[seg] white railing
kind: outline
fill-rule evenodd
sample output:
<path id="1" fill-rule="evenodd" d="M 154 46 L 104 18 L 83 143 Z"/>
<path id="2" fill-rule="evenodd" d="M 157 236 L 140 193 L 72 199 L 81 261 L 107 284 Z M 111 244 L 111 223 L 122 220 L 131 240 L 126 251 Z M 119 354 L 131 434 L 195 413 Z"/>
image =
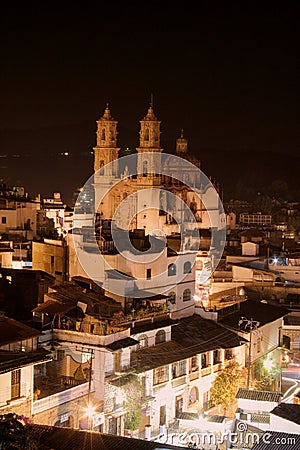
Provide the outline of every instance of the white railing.
<path id="1" fill-rule="evenodd" d="M 33 403 L 33 415 L 49 409 L 56 407 L 61 404 L 68 402 L 80 397 L 88 394 L 89 388 L 89 383 L 84 383 L 79 385 L 63 391 L 57 393 L 35 401 Z M 93 384 L 91 390 L 93 392 Z"/>

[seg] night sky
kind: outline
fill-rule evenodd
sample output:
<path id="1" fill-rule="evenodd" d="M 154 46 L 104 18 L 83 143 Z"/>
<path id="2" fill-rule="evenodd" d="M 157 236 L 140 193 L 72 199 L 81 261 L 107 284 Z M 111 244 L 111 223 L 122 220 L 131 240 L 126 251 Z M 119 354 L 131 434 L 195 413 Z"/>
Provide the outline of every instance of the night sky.
<path id="1" fill-rule="evenodd" d="M 298 2 L 199 1 L 103 2 L 39 2 L 2 0 L 0 6 L 1 63 L 0 142 L 0 177 L 12 184 L 23 183 L 32 195 L 38 192 L 48 196 L 57 190 L 61 191 L 66 201 L 70 201 L 74 189 L 83 184 L 92 172 L 92 148 L 95 143 L 96 120 L 101 116 L 106 102 L 110 103 L 112 113 L 119 122 L 119 146 L 134 148 L 138 145 L 139 120 L 145 115 L 152 92 L 156 114 L 162 122 L 162 148 L 172 152 L 181 127 L 189 141 L 190 151 L 201 159 L 204 172 L 217 178 L 225 190 L 232 191 L 236 180 L 244 176 L 259 184 L 281 178 L 296 184 L 300 167 L 299 106 L 299 22 L 300 16 Z M 61 156 L 62 152 L 69 152 L 69 157 Z"/>

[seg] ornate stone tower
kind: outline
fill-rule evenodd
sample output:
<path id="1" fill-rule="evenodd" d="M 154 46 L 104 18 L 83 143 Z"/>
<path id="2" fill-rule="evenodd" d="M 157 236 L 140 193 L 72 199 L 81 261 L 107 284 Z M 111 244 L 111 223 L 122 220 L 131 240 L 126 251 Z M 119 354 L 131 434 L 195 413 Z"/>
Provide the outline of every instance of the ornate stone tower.
<path id="1" fill-rule="evenodd" d="M 160 121 L 156 117 L 154 113 L 152 105 L 150 105 L 147 114 L 140 122 L 140 144 L 137 149 L 138 155 L 138 168 L 139 178 L 145 178 L 149 179 L 153 178 L 155 173 L 159 173 L 159 165 L 160 159 L 157 155 L 157 153 L 161 153 L 163 150 L 160 146 Z M 152 153 L 156 154 L 152 157 L 148 153 Z"/>
<path id="2" fill-rule="evenodd" d="M 97 122 L 97 143 L 95 148 L 94 146 L 94 171 L 96 172 L 100 169 L 100 175 L 107 176 L 117 176 L 118 172 L 118 154 L 120 149 L 117 146 L 117 122 L 112 116 L 108 104 L 107 105 L 103 115 Z M 109 167 L 104 167 L 111 162 L 115 162 Z"/>
<path id="3" fill-rule="evenodd" d="M 188 141 L 187 139 L 183 137 L 183 128 L 181 131 L 181 135 L 180 137 L 176 139 L 176 154 L 179 156 L 187 153 L 188 149 Z"/>
<path id="4" fill-rule="evenodd" d="M 107 105 L 102 117 L 97 122 L 97 138 L 96 147 L 94 147 L 94 183 L 95 211 L 99 213 L 101 219 L 109 219 L 111 218 L 118 203 L 118 199 L 113 200 L 108 196 L 103 195 L 110 190 L 111 186 L 115 183 L 119 176 L 118 171 L 118 154 L 120 149 L 117 146 L 117 122 L 112 116 L 108 104 Z"/>

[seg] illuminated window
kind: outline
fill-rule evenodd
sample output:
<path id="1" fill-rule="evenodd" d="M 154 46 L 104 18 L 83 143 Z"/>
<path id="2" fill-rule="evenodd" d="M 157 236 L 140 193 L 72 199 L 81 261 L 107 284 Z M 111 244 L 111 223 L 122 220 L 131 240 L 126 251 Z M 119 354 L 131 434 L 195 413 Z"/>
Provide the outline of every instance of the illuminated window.
<path id="1" fill-rule="evenodd" d="M 185 291 L 184 289 L 183 296 L 183 302 L 190 301 L 191 299 L 191 291 L 190 289 L 186 289 Z"/>
<path id="2" fill-rule="evenodd" d="M 92 356 L 93 355 L 89 352 L 82 352 L 81 357 L 81 362 L 82 364 L 90 360 Z"/>
<path id="3" fill-rule="evenodd" d="M 21 370 L 19 369 L 14 371 L 11 374 L 11 399 L 15 399 L 20 397 L 20 388 Z"/>
<path id="4" fill-rule="evenodd" d="M 184 263 L 184 274 L 192 273 L 191 272 L 191 267 L 192 267 L 190 262 L 188 261 Z"/>
<path id="5" fill-rule="evenodd" d="M 175 264 L 171 264 L 169 265 L 168 266 L 168 276 L 175 276 L 176 274 L 176 266 Z"/>

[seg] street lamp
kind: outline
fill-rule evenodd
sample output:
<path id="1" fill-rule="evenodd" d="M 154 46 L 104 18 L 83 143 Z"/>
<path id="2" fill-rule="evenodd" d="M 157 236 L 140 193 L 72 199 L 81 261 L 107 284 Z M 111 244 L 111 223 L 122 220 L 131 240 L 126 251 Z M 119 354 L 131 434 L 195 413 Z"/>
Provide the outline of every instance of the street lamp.
<path id="1" fill-rule="evenodd" d="M 92 420 L 95 413 L 95 408 L 91 405 L 89 403 L 85 411 L 86 415 L 88 418 L 89 431 L 90 430 L 92 430 Z"/>

